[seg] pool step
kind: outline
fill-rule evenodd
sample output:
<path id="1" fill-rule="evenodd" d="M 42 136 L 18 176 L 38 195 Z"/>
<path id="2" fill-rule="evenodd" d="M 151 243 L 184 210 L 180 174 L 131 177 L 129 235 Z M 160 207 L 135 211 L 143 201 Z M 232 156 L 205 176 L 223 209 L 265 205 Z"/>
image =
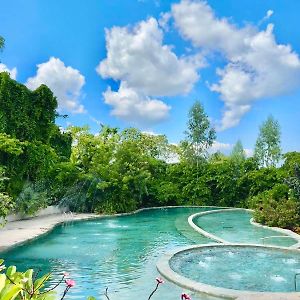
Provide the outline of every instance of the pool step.
<path id="1" fill-rule="evenodd" d="M 175 221 L 175 226 L 178 231 L 187 238 L 192 241 L 192 242 L 201 244 L 203 243 L 207 243 L 214 242 L 192 229 L 188 222 L 188 216 L 186 215 L 187 216 L 178 217 Z"/>

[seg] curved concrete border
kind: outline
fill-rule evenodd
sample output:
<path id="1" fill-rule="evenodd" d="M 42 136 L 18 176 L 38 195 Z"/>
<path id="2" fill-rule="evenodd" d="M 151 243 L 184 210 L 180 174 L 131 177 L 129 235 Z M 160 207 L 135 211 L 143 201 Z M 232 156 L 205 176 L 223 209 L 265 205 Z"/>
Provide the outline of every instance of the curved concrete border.
<path id="1" fill-rule="evenodd" d="M 227 248 L 225 247 L 231 246 L 243 248 L 251 247 L 256 248 L 266 248 L 300 253 L 300 250 L 283 247 L 266 246 L 255 244 L 205 244 L 203 245 L 199 245 L 184 247 L 172 251 L 166 254 L 160 258 L 157 264 L 157 269 L 161 275 L 170 281 L 186 289 L 199 293 L 206 294 L 226 299 L 247 299 L 247 297 L 251 297 L 251 299 L 256 299 L 256 297 L 261 297 L 261 299 L 299 299 L 300 293 L 298 292 L 261 292 L 242 290 L 237 290 L 218 287 L 206 284 L 189 279 L 179 274 L 173 270 L 170 266 L 169 262 L 175 255 L 195 249 L 207 248 L 222 247 Z"/>
<path id="2" fill-rule="evenodd" d="M 296 249 L 300 248 L 300 236 L 296 233 L 290 230 L 277 227 L 272 227 L 260 224 L 260 223 L 255 222 L 253 218 L 251 218 L 250 221 L 251 224 L 255 226 L 264 228 L 271 229 L 277 232 L 282 233 L 289 236 L 294 238 L 294 239 L 298 241 L 295 245 L 290 246 L 289 248 Z"/>
<path id="3" fill-rule="evenodd" d="M 227 244 L 232 244 L 232 243 L 206 231 L 195 224 L 194 222 L 194 218 L 209 214 L 217 213 L 221 213 L 231 211 L 246 211 L 251 212 L 253 211 L 249 209 L 239 208 L 226 208 L 228 209 L 223 209 L 207 211 L 203 212 L 196 213 L 190 216 L 189 215 L 188 221 L 189 225 L 196 231 L 205 236 L 217 242 Z M 296 249 L 300 247 L 300 236 L 297 234 L 287 229 L 281 229 L 283 228 L 265 226 L 255 222 L 252 217 L 252 219 L 250 219 L 250 223 L 254 226 L 266 228 L 273 231 L 282 233 L 289 237 L 293 238 L 295 240 L 295 244 L 287 248 Z"/>

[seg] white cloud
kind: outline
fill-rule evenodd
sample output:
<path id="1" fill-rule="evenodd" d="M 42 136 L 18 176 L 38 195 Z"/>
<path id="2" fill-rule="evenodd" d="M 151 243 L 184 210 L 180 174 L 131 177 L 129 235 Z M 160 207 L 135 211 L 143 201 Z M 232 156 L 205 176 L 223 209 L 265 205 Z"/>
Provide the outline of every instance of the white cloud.
<path id="1" fill-rule="evenodd" d="M 105 124 L 96 118 L 90 115 L 89 116 L 90 120 L 97 124 L 98 126 L 102 126 Z"/>
<path id="2" fill-rule="evenodd" d="M 224 143 L 216 141 L 215 140 L 209 150 L 209 153 L 215 153 L 219 151 L 223 153 L 226 152 L 227 152 L 232 149 L 233 145 L 228 143 Z"/>
<path id="3" fill-rule="evenodd" d="M 160 20 L 159 18 L 158 22 L 161 27 L 162 28 L 166 31 L 169 31 L 170 29 L 169 22 L 172 16 L 173 15 L 169 12 L 165 13 L 161 13 L 160 16 Z"/>
<path id="4" fill-rule="evenodd" d="M 144 127 L 150 126 L 158 122 L 160 122 L 166 119 L 169 113 L 170 107 L 163 102 L 159 100 L 150 98 L 149 97 L 139 93 L 134 89 L 130 88 L 125 82 L 122 82 L 120 86 L 118 91 L 112 91 L 109 87 L 103 94 L 105 102 L 113 107 L 111 114 L 117 117 L 127 121 L 133 124 L 143 124 Z"/>
<path id="5" fill-rule="evenodd" d="M 274 14 L 274 11 L 272 10 L 268 10 L 265 17 L 266 18 L 268 19 L 269 18 Z"/>
<path id="6" fill-rule="evenodd" d="M 254 102 L 260 99 L 282 95 L 300 87 L 300 63 L 299 56 L 292 50 L 291 46 L 287 45 L 278 44 L 273 33 L 273 25 L 269 24 L 266 30 L 260 31 L 256 28 L 248 25 L 239 28 L 226 18 L 217 18 L 212 9 L 206 2 L 193 0 L 183 0 L 178 4 L 173 5 L 172 12 L 176 25 L 183 37 L 191 41 L 195 46 L 210 52 L 212 51 L 221 53 L 227 62 L 227 65 L 222 70 L 218 69 L 217 72 L 220 78 L 219 82 L 211 85 L 211 90 L 219 93 L 225 105 L 225 109 L 219 130 L 223 130 L 237 125 L 244 114 L 251 109 Z M 269 10 L 265 18 L 270 18 L 274 11 Z"/>
<path id="7" fill-rule="evenodd" d="M 101 62 L 97 68 L 98 73 L 104 78 L 111 78 L 118 80 L 126 81 L 129 86 L 138 90 L 150 96 L 171 96 L 189 92 L 199 77 L 196 70 L 202 65 L 202 61 L 200 57 L 184 57 L 178 58 L 169 45 L 163 45 L 163 33 L 158 24 L 157 19 L 151 18 L 137 24 L 134 28 L 124 27 L 114 27 L 110 30 L 106 30 L 106 38 L 107 58 Z"/>
<path id="8" fill-rule="evenodd" d="M 11 69 L 8 68 L 5 64 L 1 63 L 0 64 L 0 72 L 7 72 L 9 73 L 11 78 L 15 80 L 16 80 L 17 72 L 17 68 L 15 67 Z"/>
<path id="9" fill-rule="evenodd" d="M 274 11 L 272 10 L 268 10 L 265 15 L 258 23 L 258 25 L 260 25 L 267 20 L 271 18 L 271 17 L 274 13 Z"/>
<path id="10" fill-rule="evenodd" d="M 218 151 L 224 154 L 230 154 L 234 146 L 234 144 L 227 143 L 223 143 L 218 141 L 214 141 L 213 145 L 210 147 L 209 152 L 211 154 L 218 152 Z M 253 156 L 253 151 L 252 149 L 244 148 L 244 150 L 246 157 L 250 157 Z"/>
<path id="11" fill-rule="evenodd" d="M 142 21 L 132 28 L 128 27 L 114 27 L 106 31 L 106 39 L 107 57 L 97 66 L 97 72 L 104 78 L 111 78 L 120 82 L 120 87 L 117 93 L 119 96 L 124 93 L 125 88 L 130 95 L 134 95 L 132 100 L 126 98 L 126 102 L 134 103 L 132 112 L 128 105 L 116 103 L 122 98 L 124 103 L 124 97 L 115 97 L 113 114 L 118 116 L 126 120 L 133 119 L 141 124 L 150 121 L 154 123 L 163 120 L 170 108 L 160 100 L 151 98 L 156 97 L 171 96 L 189 93 L 199 78 L 197 71 L 203 64 L 202 55 L 179 57 L 172 51 L 172 47 L 163 44 L 163 31 L 159 26 L 158 21 L 152 17 L 146 21 Z M 112 95 L 111 90 L 104 94 L 106 97 Z M 106 103 L 112 104 L 105 98 Z M 120 110 L 127 108 L 124 112 Z"/>
<path id="12" fill-rule="evenodd" d="M 84 108 L 82 104 L 80 104 L 80 98 L 82 94 L 82 88 L 85 83 L 85 78 L 78 70 L 64 64 L 61 60 L 57 58 L 51 57 L 47 62 L 37 65 L 37 74 L 33 77 L 27 79 L 26 86 L 33 90 L 37 88 L 42 84 L 46 84 L 52 91 L 57 98 L 58 102 L 58 109 L 62 111 L 68 111 L 74 113 L 81 113 L 85 112 Z"/>
<path id="13" fill-rule="evenodd" d="M 255 154 L 254 153 L 253 149 L 249 149 L 245 148 L 244 150 L 246 155 L 246 157 L 251 157 Z"/>
<path id="14" fill-rule="evenodd" d="M 151 136 L 159 136 L 162 134 L 159 134 L 151 130 L 146 130 L 142 131 L 143 134 Z"/>
<path id="15" fill-rule="evenodd" d="M 217 19 L 211 7 L 206 2 L 202 1 L 182 0 L 181 2 L 172 6 L 172 12 L 175 22 L 175 24 L 182 36 L 187 39 L 192 41 L 195 46 L 204 48 L 210 50 L 219 50 L 228 53 L 239 53 L 244 50 L 245 46 L 243 42 L 243 38 L 250 36 L 254 30 L 251 26 L 247 26 L 240 30 L 234 25 L 230 23 L 226 18 Z"/>

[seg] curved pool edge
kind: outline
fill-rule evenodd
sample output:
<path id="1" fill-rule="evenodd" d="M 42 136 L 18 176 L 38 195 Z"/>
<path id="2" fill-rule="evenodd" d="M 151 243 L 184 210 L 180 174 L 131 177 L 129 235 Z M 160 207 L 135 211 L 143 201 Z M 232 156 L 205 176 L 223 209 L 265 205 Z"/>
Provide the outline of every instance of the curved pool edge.
<path id="1" fill-rule="evenodd" d="M 106 214 L 101 215 L 92 213 L 88 214 L 74 213 L 75 218 L 66 219 L 63 215 L 59 215 L 61 218 L 53 221 L 48 224 L 41 223 L 37 233 L 37 228 L 27 228 L 25 227 L 23 228 L 32 232 L 26 233 L 29 236 L 18 238 L 16 237 L 13 242 L 8 245 L 0 245 L 0 254 L 11 250 L 15 248 L 32 242 L 50 233 L 58 226 L 69 223 L 76 222 L 86 221 L 96 219 L 119 217 L 137 214 L 143 211 L 159 209 L 182 208 L 219 208 L 223 210 L 227 209 L 227 207 L 209 206 L 203 206 L 192 205 L 188 206 L 167 206 L 153 207 L 141 208 L 134 211 L 126 213 Z M 45 220 L 45 217 L 32 217 L 34 218 L 23 220 L 15 221 L 10 223 L 23 223 L 34 219 L 37 221 L 41 221 Z M 7 235 L 11 235 L 13 230 L 5 229 L 7 227 L 2 227 L 4 228 L 0 228 L 0 236 L 3 241 L 2 236 L 5 236 L 5 230 Z M 18 228 L 19 231 L 19 225 Z"/>
<path id="2" fill-rule="evenodd" d="M 13 231 L 16 230 L 16 231 L 25 230 L 26 231 L 25 236 L 14 237 L 14 241 L 4 246 L 0 244 L 0 255 L 13 249 L 17 247 L 25 245 L 25 244 L 33 242 L 38 239 L 50 233 L 58 226 L 72 222 L 85 221 L 98 218 L 99 216 L 95 214 L 82 214 L 73 214 L 74 218 L 70 219 L 66 219 L 62 214 L 56 215 L 52 215 L 48 216 L 50 220 L 48 224 L 42 223 L 39 228 L 35 228 L 19 227 L 20 225 L 15 229 L 7 229 L 4 227 L 0 229 L 0 237 L 5 236 L 5 232 L 8 235 L 13 235 Z M 45 217 L 39 217 L 35 218 L 21 220 L 10 222 L 13 223 L 22 223 L 30 221 L 34 219 L 37 221 L 45 221 Z M 60 217 L 57 219 L 51 220 L 50 217 Z"/>
<path id="3" fill-rule="evenodd" d="M 277 232 L 285 234 L 293 238 L 298 241 L 297 243 L 289 247 L 289 248 L 293 249 L 297 249 L 300 248 L 300 235 L 288 229 L 286 229 L 278 227 L 273 227 L 265 225 L 258 223 L 253 219 L 255 218 L 251 218 L 250 221 L 251 224 L 255 226 L 264 228 L 271 229 Z"/>
<path id="4" fill-rule="evenodd" d="M 196 231 L 205 236 L 217 242 L 224 244 L 234 244 L 221 238 L 213 234 L 212 234 L 195 224 L 193 220 L 197 217 L 201 217 L 201 216 L 209 214 L 226 212 L 231 211 L 245 211 L 252 212 L 254 211 L 250 209 L 240 208 L 220 208 L 222 209 L 202 212 L 196 213 L 188 217 L 188 222 L 191 227 Z M 297 242 L 287 248 L 294 249 L 298 249 L 300 246 L 300 235 L 290 230 L 277 227 L 272 227 L 264 225 L 257 223 L 251 217 L 250 222 L 250 224 L 257 227 L 261 227 L 269 229 L 278 232 L 282 233 L 292 238 Z"/>
<path id="5" fill-rule="evenodd" d="M 259 297 L 262 299 L 300 299 L 300 292 L 262 292 L 242 290 L 238 290 L 219 287 L 195 281 L 179 274 L 172 270 L 169 263 L 172 258 L 176 255 L 194 249 L 216 247 L 224 247 L 231 246 L 243 248 L 251 247 L 255 248 L 274 249 L 300 253 L 300 250 L 286 247 L 282 247 L 254 244 L 244 244 L 228 243 L 220 244 L 216 243 L 212 244 L 208 244 L 189 246 L 178 248 L 167 253 L 160 258 L 157 263 L 157 270 L 164 278 L 183 288 L 197 293 L 204 294 L 225 299 L 255 299 Z"/>

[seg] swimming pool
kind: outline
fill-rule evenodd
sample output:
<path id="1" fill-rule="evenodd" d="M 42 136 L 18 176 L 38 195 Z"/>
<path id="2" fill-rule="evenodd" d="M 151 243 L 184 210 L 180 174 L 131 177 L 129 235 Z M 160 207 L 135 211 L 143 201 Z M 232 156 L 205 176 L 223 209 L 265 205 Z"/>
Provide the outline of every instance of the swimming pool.
<path id="1" fill-rule="evenodd" d="M 198 243 L 208 243 L 208 239 L 194 232 L 188 225 L 187 220 L 188 216 L 196 212 L 208 210 L 212 208 L 170 208 L 168 209 L 160 209 L 146 210 L 136 214 L 118 217 L 112 217 L 69 223 L 57 227 L 48 234 L 22 246 L 18 247 L 0 255 L 5 259 L 7 265 L 16 265 L 21 271 L 28 268 L 41 269 L 45 272 L 53 272 L 53 282 L 64 271 L 68 271 L 77 284 L 70 292 L 68 299 L 84 299 L 85 296 L 92 295 L 104 300 L 103 293 L 108 286 L 111 299 L 143 299 L 147 297 L 155 285 L 155 278 L 159 275 L 156 269 L 156 262 L 160 256 L 169 250 L 180 246 Z M 153 299 L 164 299 L 169 300 L 178 299 L 183 289 L 167 282 L 160 289 Z M 213 299 L 205 296 L 197 297 L 193 295 L 193 299 Z"/>
<path id="2" fill-rule="evenodd" d="M 280 246 L 285 247 L 289 247 L 298 243 L 298 240 L 284 233 L 275 231 L 270 228 L 254 226 L 248 221 L 252 218 L 252 214 L 250 211 L 239 209 L 230 209 L 226 210 L 221 210 L 195 215 L 193 219 L 193 223 L 204 230 L 208 233 L 218 238 L 223 240 L 223 242 L 236 243 L 245 243 Z"/>
<path id="3" fill-rule="evenodd" d="M 179 247 L 200 244 L 217 243 L 197 232 L 188 224 L 188 217 L 196 213 L 219 209 L 208 207 L 199 207 L 197 208 L 164 208 L 144 210 L 132 215 L 99 218 L 91 220 L 67 223 L 55 227 L 53 231 L 33 241 L 0 254 L 6 261 L 6 265 L 16 265 L 20 271 L 30 268 L 41 269 L 45 272 L 53 272 L 53 283 L 63 271 L 68 271 L 77 284 L 68 295 L 68 299 L 83 299 L 90 294 L 100 299 L 105 299 L 103 292 L 108 286 L 111 300 L 118 299 L 126 300 L 133 299 L 146 299 L 155 285 L 155 279 L 158 275 L 156 268 L 156 262 L 165 254 Z M 226 218 L 227 211 L 221 213 L 211 214 L 209 216 L 220 216 L 216 219 L 206 219 L 205 223 L 200 224 L 207 229 L 222 227 L 220 231 L 212 231 L 216 234 L 220 234 L 233 240 L 238 239 L 238 228 L 233 218 Z M 170 282 L 166 282 L 152 299 L 159 299 L 170 300 L 179 299 L 183 289 Z M 247 239 L 248 230 L 243 231 L 242 242 L 260 242 L 262 230 L 265 236 L 279 234 L 272 230 L 259 228 L 257 236 L 251 230 Z M 250 229 L 256 231 L 250 223 L 251 214 L 239 211 L 240 217 L 244 223 L 248 223 Z M 209 296 L 192 293 L 193 299 L 221 299 Z M 219 226 L 225 222 L 227 226 Z M 227 236 L 226 229 L 231 233 Z M 278 239 L 274 243 L 278 243 Z"/>

